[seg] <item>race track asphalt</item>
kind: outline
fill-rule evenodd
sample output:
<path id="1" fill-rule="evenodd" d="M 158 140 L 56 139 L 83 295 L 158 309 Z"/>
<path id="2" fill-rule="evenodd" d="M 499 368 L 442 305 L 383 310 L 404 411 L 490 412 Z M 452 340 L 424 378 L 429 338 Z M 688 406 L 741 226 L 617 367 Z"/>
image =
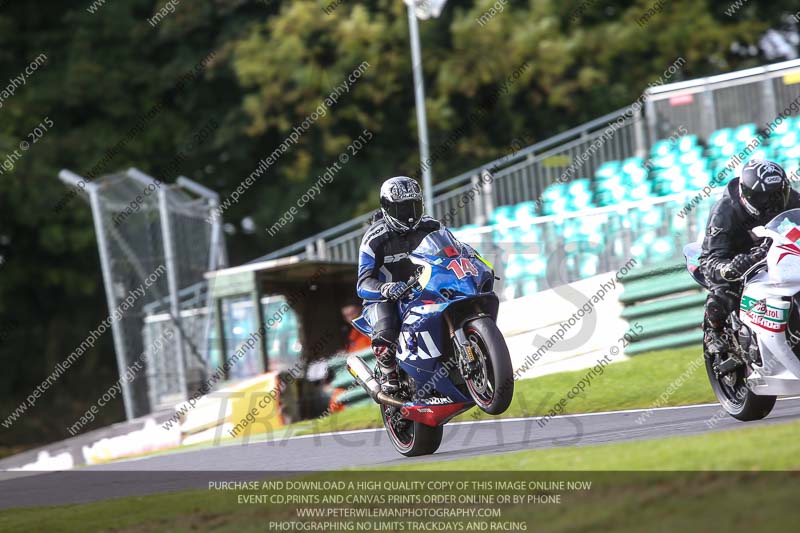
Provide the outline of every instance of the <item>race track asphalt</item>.
<path id="1" fill-rule="evenodd" d="M 207 487 L 210 480 L 256 480 L 301 471 L 318 471 L 367 466 L 378 468 L 430 461 L 451 460 L 540 448 L 595 445 L 608 443 L 698 434 L 707 432 L 780 423 L 800 419 L 800 398 L 780 399 L 771 415 L 762 421 L 743 423 L 720 414 L 720 405 L 714 404 L 645 410 L 634 410 L 564 416 L 551 419 L 542 426 L 540 417 L 455 423 L 446 426 L 442 445 L 435 455 L 417 458 L 405 458 L 396 453 L 382 429 L 294 437 L 280 440 L 230 444 L 117 462 L 65 472 L 0 472 L 0 509 L 8 508 L 90 502 L 105 499 Z"/>

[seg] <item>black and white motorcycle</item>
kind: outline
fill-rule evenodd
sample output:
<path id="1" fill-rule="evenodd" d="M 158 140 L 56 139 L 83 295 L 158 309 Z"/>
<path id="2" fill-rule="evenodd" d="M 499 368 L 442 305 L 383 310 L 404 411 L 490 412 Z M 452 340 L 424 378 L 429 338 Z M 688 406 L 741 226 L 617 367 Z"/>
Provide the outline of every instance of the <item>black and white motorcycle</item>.
<path id="1" fill-rule="evenodd" d="M 800 394 L 800 209 L 793 209 L 780 214 L 767 224 L 753 229 L 754 236 L 772 238 L 772 243 L 765 258 L 742 276 L 743 289 L 739 308 L 728 317 L 725 326 L 725 337 L 730 349 L 726 353 L 713 357 L 705 356 L 706 368 L 713 391 L 726 412 L 735 418 L 745 421 L 757 420 L 766 417 L 774 407 L 777 396 Z M 700 243 L 690 243 L 684 249 L 688 271 L 701 286 L 709 288 L 698 264 L 701 247 Z"/>

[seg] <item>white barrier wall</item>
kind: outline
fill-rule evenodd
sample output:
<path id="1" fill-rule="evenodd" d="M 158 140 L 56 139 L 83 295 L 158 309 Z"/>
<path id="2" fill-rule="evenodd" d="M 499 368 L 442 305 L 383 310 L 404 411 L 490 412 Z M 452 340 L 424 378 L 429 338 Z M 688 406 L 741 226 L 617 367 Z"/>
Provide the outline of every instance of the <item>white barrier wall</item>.
<path id="1" fill-rule="evenodd" d="M 616 361 L 626 358 L 622 355 L 623 348 L 618 341 L 629 327 L 620 317 L 622 309 L 619 298 L 623 288 L 613 272 L 585 279 L 557 288 L 501 303 L 497 324 L 507 340 L 517 380 L 568 370 L 577 370 L 595 365 L 598 358 L 611 352 L 618 351 L 612 358 Z"/>

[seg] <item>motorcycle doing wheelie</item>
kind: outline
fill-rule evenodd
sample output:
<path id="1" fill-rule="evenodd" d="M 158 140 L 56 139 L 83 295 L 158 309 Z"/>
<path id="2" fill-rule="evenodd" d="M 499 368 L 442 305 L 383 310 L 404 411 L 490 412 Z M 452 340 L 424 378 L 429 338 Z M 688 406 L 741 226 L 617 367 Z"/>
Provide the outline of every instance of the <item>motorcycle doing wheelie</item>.
<path id="1" fill-rule="evenodd" d="M 428 235 L 408 257 L 417 267 L 403 296 L 398 302 L 402 323 L 397 355 L 400 390 L 392 396 L 381 391 L 378 368 L 371 369 L 358 355 L 347 358 L 348 371 L 379 405 L 384 426 L 392 443 L 398 452 L 406 456 L 433 454 L 441 443 L 444 423 L 476 405 L 488 414 L 496 415 L 504 412 L 510 404 L 514 387 L 511 360 L 505 340 L 496 325 L 499 301 L 493 290 L 495 277 L 492 266 L 480 257 L 470 252 L 444 228 Z M 353 321 L 354 326 L 368 336 L 372 330 L 362 316 Z"/>
<path id="2" fill-rule="evenodd" d="M 743 289 L 739 307 L 726 320 L 723 338 L 729 346 L 726 352 L 714 357 L 705 354 L 706 369 L 713 391 L 726 412 L 735 418 L 744 421 L 758 420 L 767 416 L 774 407 L 777 396 L 800 394 L 800 282 L 800 209 L 793 209 L 780 214 L 767 224 L 753 229 L 754 236 L 771 238 L 772 242 L 765 259 L 748 270 L 741 278 Z M 700 243 L 691 243 L 684 248 L 688 269 L 694 279 L 704 287 L 709 288 L 699 267 Z"/>

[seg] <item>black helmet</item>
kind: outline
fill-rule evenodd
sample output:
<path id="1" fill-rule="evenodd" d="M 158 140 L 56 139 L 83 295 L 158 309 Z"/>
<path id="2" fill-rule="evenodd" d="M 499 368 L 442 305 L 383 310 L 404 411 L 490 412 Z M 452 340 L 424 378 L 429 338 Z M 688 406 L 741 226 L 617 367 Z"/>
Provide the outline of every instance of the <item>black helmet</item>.
<path id="1" fill-rule="evenodd" d="M 380 191 L 380 204 L 384 219 L 389 227 L 398 232 L 405 232 L 417 227 L 423 213 L 423 200 L 421 188 L 417 181 L 404 175 L 387 179 L 382 185 Z"/>
<path id="2" fill-rule="evenodd" d="M 743 166 L 739 183 L 740 201 L 747 212 L 753 217 L 763 221 L 767 221 L 785 210 L 788 204 L 790 192 L 790 183 L 783 168 L 776 163 L 766 160 L 751 160 Z"/>

